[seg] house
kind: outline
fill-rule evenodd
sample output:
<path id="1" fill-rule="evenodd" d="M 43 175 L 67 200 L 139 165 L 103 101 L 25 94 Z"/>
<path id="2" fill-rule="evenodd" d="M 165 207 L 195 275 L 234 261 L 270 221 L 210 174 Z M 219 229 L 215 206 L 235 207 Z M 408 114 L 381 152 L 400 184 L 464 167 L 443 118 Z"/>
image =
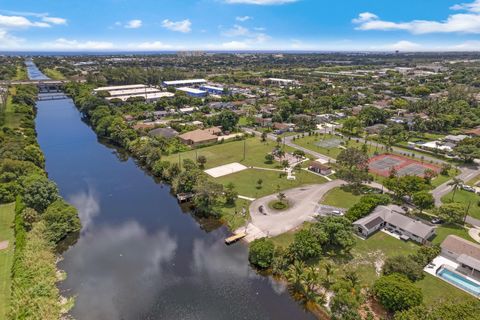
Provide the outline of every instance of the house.
<path id="1" fill-rule="evenodd" d="M 196 129 L 198 130 L 191 131 L 178 136 L 178 137 L 181 141 L 183 143 L 190 146 L 196 146 L 200 145 L 213 143 L 217 142 L 218 138 L 218 136 L 213 134 L 208 131 L 208 129 Z"/>
<path id="2" fill-rule="evenodd" d="M 369 134 L 378 134 L 384 129 L 388 126 L 384 124 L 374 124 L 376 125 L 369 126 L 365 128 L 365 131 Z"/>
<path id="3" fill-rule="evenodd" d="M 443 140 L 445 143 L 449 143 L 455 145 L 456 145 L 465 139 L 469 137 L 465 135 L 448 135 L 444 137 Z"/>
<path id="4" fill-rule="evenodd" d="M 456 262 L 465 270 L 472 274 L 480 275 L 480 245 L 464 239 L 459 237 L 455 235 L 448 235 L 445 239 L 441 244 L 441 254 L 446 257 Z"/>
<path id="5" fill-rule="evenodd" d="M 177 136 L 178 134 L 178 132 L 177 131 L 173 129 L 168 127 L 169 128 L 160 128 L 154 129 L 148 132 L 149 135 L 153 137 L 163 137 L 169 139 Z"/>
<path id="6" fill-rule="evenodd" d="M 392 205 L 390 206 L 379 206 L 369 215 L 358 220 L 353 223 L 355 231 L 360 235 L 364 237 L 367 237 L 379 230 L 383 228 L 399 235 L 401 239 L 407 240 L 411 239 L 422 244 L 427 242 L 435 233 L 435 228 L 421 221 L 403 215 L 403 209 L 397 206 Z"/>
<path id="7" fill-rule="evenodd" d="M 272 125 L 272 118 L 255 117 L 255 121 L 254 119 L 255 124 L 260 126 L 263 127 L 268 127 Z"/>
<path id="8" fill-rule="evenodd" d="M 328 165 L 320 163 L 316 161 L 312 161 L 309 163 L 308 170 L 326 176 L 331 174 L 332 172 L 332 168 Z"/>
<path id="9" fill-rule="evenodd" d="M 222 130 L 218 127 L 211 127 L 204 130 L 213 135 L 214 135 L 218 136 L 222 134 Z"/>
<path id="10" fill-rule="evenodd" d="M 295 124 L 287 123 L 282 123 L 277 122 L 273 123 L 273 128 L 275 129 L 275 133 L 277 134 L 281 134 L 288 131 L 293 131 Z"/>

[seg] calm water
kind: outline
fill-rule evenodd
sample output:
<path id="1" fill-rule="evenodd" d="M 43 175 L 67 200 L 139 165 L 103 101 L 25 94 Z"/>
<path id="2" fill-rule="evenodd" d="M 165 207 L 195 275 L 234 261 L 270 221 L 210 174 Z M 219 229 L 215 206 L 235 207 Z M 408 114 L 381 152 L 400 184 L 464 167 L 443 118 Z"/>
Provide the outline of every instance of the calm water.
<path id="1" fill-rule="evenodd" d="M 39 142 L 46 158 L 46 165 L 49 175 L 58 185 L 63 196 L 79 209 L 84 228 L 77 243 L 64 253 L 64 260 L 58 265 L 67 272 L 69 278 L 60 285 L 65 295 L 76 295 L 76 303 L 71 315 L 78 319 L 313 319 L 312 315 L 306 312 L 291 298 L 283 285 L 268 277 L 259 276 L 247 264 L 247 247 L 241 242 L 227 248 L 222 241 L 229 232 L 223 227 L 207 232 L 188 214 L 182 211 L 166 185 L 158 184 L 130 159 L 124 161 L 114 150 L 98 142 L 94 132 L 83 122 L 71 100 L 38 101 L 37 129 Z"/>

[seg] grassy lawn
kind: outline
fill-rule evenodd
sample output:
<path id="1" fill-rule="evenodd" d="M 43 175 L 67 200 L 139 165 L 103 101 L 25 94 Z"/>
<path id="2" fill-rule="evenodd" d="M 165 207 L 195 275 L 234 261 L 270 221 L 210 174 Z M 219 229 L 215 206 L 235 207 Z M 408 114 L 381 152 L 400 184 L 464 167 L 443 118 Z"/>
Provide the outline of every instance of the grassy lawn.
<path id="1" fill-rule="evenodd" d="M 347 265 L 356 268 L 360 278 L 365 285 L 372 285 L 378 276 L 379 267 L 387 257 L 401 255 L 405 255 L 414 252 L 419 247 L 416 243 L 411 241 L 405 242 L 395 238 L 382 232 L 377 232 L 366 240 L 358 239 L 356 244 L 351 252 L 353 258 L 348 261 Z"/>
<path id="2" fill-rule="evenodd" d="M 64 80 L 65 78 L 65 76 L 59 71 L 55 69 L 47 68 L 48 69 L 44 69 L 43 72 L 45 75 L 54 80 Z"/>
<path id="3" fill-rule="evenodd" d="M 477 175 L 477 176 L 470 180 L 464 183 L 466 183 L 466 184 L 471 186 L 475 186 L 476 183 L 480 181 L 480 175 Z"/>
<path id="4" fill-rule="evenodd" d="M 460 301 L 464 302 L 468 300 L 475 301 L 479 301 L 467 293 L 438 278 L 424 272 L 425 278 L 417 282 L 416 281 L 416 286 L 420 287 L 424 295 L 424 303 L 428 305 L 440 300 L 456 301 Z"/>
<path id="5" fill-rule="evenodd" d="M 8 240 L 9 244 L 8 248 L 0 251 L 0 319 L 6 319 L 6 315 L 8 310 L 11 288 L 11 272 L 13 262 L 14 246 L 14 231 L 12 227 L 13 226 L 15 211 L 15 203 L 5 205 L 0 205 L 0 242 L 3 241 Z"/>
<path id="6" fill-rule="evenodd" d="M 440 244 L 448 235 L 453 234 L 451 235 L 456 235 L 467 240 L 472 241 L 473 241 L 469 235 L 466 229 L 460 226 L 454 225 L 442 225 L 438 227 L 437 226 L 435 238 L 431 239 L 432 243 L 436 244 Z"/>
<path id="7" fill-rule="evenodd" d="M 435 188 L 448 181 L 457 175 L 458 175 L 459 172 L 460 171 L 455 168 L 452 168 L 449 172 L 449 176 L 441 175 L 440 174 L 431 181 L 431 185 Z"/>
<path id="8" fill-rule="evenodd" d="M 455 202 L 461 203 L 467 206 L 470 204 L 469 215 L 475 218 L 480 219 L 480 206 L 478 205 L 480 198 L 480 196 L 474 193 L 463 190 L 457 190 L 455 194 L 454 201 Z M 442 202 L 450 202 L 453 195 L 453 191 L 442 197 Z"/>
<path id="9" fill-rule="evenodd" d="M 181 160 L 189 158 L 195 162 L 196 156 L 204 155 L 207 159 L 205 167 L 207 169 L 235 162 L 241 163 L 246 166 L 252 166 L 272 168 L 276 167 L 281 168 L 280 163 L 274 161 L 274 163 L 270 164 L 265 163 L 265 155 L 273 150 L 276 146 L 276 142 L 270 141 L 263 142 L 258 138 L 250 138 L 244 141 L 233 141 L 188 151 L 177 154 L 174 154 L 161 158 L 171 162 L 179 162 L 179 156 Z M 285 151 L 290 152 L 294 150 L 286 146 Z M 245 143 L 245 158 L 243 160 L 244 143 Z"/>
<path id="10" fill-rule="evenodd" d="M 336 207 L 344 208 L 348 209 L 357 203 L 360 199 L 362 195 L 355 195 L 349 192 L 344 191 L 341 187 L 337 187 L 328 192 L 320 202 L 320 203 Z"/>
<path id="11" fill-rule="evenodd" d="M 295 139 L 294 143 L 300 146 L 319 153 L 335 158 L 338 156 L 342 149 L 337 147 L 331 148 L 327 148 L 315 145 L 320 141 L 325 140 L 337 138 L 335 139 L 341 139 L 340 137 L 328 134 L 327 135 L 311 136 L 307 136 Z"/>
<path id="12" fill-rule="evenodd" d="M 245 225 L 246 222 L 249 215 L 249 211 L 250 201 L 242 199 L 237 199 L 234 206 L 224 206 L 222 209 L 223 214 L 222 215 L 221 220 L 227 224 L 231 230 L 235 230 L 240 227 Z M 245 218 L 242 214 L 242 209 L 245 208 L 246 212 Z"/>
<path id="13" fill-rule="evenodd" d="M 290 189 L 304 185 L 326 183 L 325 179 L 321 177 L 305 171 L 296 172 L 296 180 L 287 180 L 286 176 L 280 177 L 280 172 L 253 169 L 249 169 L 240 172 L 214 179 L 213 181 L 226 185 L 230 182 L 234 184 L 237 191 L 240 195 L 255 198 L 257 198 L 272 194 L 277 192 L 278 187 L 282 190 Z M 260 179 L 264 180 L 261 188 L 257 190 L 257 181 Z"/>
<path id="14" fill-rule="evenodd" d="M 28 78 L 27 72 L 25 66 L 21 65 L 23 66 L 17 66 L 16 73 L 15 77 L 11 80 L 27 80 Z"/>

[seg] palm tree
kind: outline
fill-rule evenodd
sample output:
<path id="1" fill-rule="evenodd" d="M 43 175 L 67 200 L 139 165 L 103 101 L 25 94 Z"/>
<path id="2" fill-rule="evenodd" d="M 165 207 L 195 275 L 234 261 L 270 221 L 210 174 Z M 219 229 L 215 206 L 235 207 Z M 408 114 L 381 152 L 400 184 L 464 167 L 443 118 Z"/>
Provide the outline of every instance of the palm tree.
<path id="1" fill-rule="evenodd" d="M 452 201 L 453 203 L 457 189 L 460 189 L 464 182 L 461 179 L 457 178 L 453 178 L 453 180 L 447 184 L 453 188 Z"/>
<path id="2" fill-rule="evenodd" d="M 332 279 L 333 273 L 333 267 L 332 263 L 328 262 L 324 265 L 325 275 L 323 279 L 322 278 L 322 283 L 325 288 L 329 289 L 330 287 L 334 282 L 333 277 Z"/>
<path id="3" fill-rule="evenodd" d="M 295 291 L 299 291 L 301 289 L 303 280 L 305 276 L 304 272 L 305 266 L 305 264 L 301 261 L 296 261 L 291 265 L 290 265 L 286 272 L 286 277 L 288 281 L 292 284 Z"/>
<path id="4" fill-rule="evenodd" d="M 357 272 L 354 270 L 348 270 L 345 272 L 344 279 L 350 282 L 352 286 L 352 288 L 355 288 L 359 283 L 359 278 Z"/>

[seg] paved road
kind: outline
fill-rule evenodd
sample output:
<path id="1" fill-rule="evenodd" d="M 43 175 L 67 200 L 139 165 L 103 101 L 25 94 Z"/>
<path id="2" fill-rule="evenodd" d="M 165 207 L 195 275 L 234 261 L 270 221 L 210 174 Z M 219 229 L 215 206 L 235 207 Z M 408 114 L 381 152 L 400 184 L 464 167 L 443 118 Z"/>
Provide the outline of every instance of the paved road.
<path id="1" fill-rule="evenodd" d="M 277 211 L 269 208 L 268 204 L 272 201 L 276 200 L 277 195 L 275 194 L 260 198 L 252 202 L 250 209 L 251 222 L 247 228 L 247 241 L 252 241 L 257 238 L 268 236 L 276 236 L 293 229 L 299 226 L 306 221 L 312 221 L 317 214 L 318 203 L 325 194 L 332 189 L 340 186 L 346 182 L 340 180 L 336 180 L 323 184 L 311 185 L 283 191 L 291 205 L 288 209 L 281 211 Z M 263 206 L 263 210 L 266 214 L 260 213 L 259 207 Z M 238 231 L 245 231 L 244 227 Z"/>
<path id="2" fill-rule="evenodd" d="M 473 165 L 466 165 L 458 167 L 461 172 L 458 176 L 455 176 L 465 182 L 469 181 L 475 177 L 480 174 L 480 167 Z M 452 186 L 449 186 L 449 183 L 453 180 L 449 180 L 436 188 L 432 191 L 433 198 L 434 196 L 436 206 L 440 206 L 442 203 L 441 198 L 445 195 L 452 191 Z"/>

